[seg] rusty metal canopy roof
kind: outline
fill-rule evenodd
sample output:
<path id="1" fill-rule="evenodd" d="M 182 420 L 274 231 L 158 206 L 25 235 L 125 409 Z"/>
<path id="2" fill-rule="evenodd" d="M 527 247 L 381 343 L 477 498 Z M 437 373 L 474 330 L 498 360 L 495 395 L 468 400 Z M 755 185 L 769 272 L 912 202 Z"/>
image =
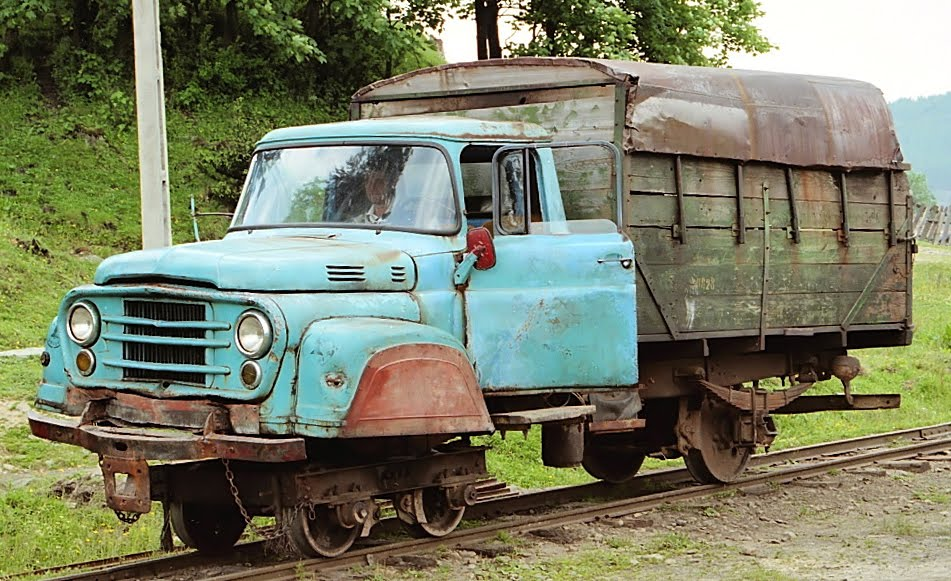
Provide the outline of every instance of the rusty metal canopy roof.
<path id="1" fill-rule="evenodd" d="M 627 151 L 645 151 L 732 159 L 769 161 L 799 166 L 822 166 L 852 168 L 900 168 L 903 160 L 888 107 L 880 90 L 869 83 L 849 79 L 768 72 L 576 58 L 515 58 L 450 64 L 424 69 L 374 83 L 358 91 L 353 97 L 355 103 L 445 95 L 483 94 L 504 91 L 533 90 L 590 84 L 622 84 L 628 87 L 623 146 Z"/>

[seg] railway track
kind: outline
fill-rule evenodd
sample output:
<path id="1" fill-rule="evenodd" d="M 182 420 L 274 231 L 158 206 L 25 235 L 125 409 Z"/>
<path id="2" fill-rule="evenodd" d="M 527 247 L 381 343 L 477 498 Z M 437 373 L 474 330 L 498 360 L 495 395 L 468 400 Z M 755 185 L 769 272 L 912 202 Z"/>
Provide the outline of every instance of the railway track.
<path id="1" fill-rule="evenodd" d="M 467 519 L 489 518 L 505 514 L 513 514 L 597 498 L 599 502 L 569 509 L 553 509 L 542 514 L 521 515 L 514 520 L 492 521 L 479 527 L 460 529 L 443 538 L 401 540 L 356 548 L 339 557 L 331 559 L 285 560 L 277 562 L 266 554 L 264 541 L 240 544 L 231 556 L 224 559 L 213 559 L 190 552 L 171 554 L 140 554 L 135 561 L 118 562 L 120 558 L 33 571 L 26 574 L 47 577 L 70 571 L 53 579 L 59 580 L 171 578 L 189 571 L 201 571 L 200 577 L 222 581 L 249 579 L 261 581 L 294 580 L 304 573 L 315 573 L 381 562 L 388 558 L 431 551 L 438 547 L 476 543 L 494 538 L 501 530 L 517 534 L 561 525 L 588 522 L 603 518 L 618 518 L 676 501 L 698 498 L 722 491 L 741 489 L 771 483 L 783 483 L 822 474 L 832 470 L 862 466 L 881 461 L 903 459 L 951 449 L 951 423 L 947 423 L 785 450 L 754 456 L 747 474 L 737 482 L 721 485 L 694 485 L 685 468 L 658 470 L 641 475 L 622 485 L 613 485 L 602 482 L 510 495 L 500 483 L 486 483 L 485 498 L 467 511 Z M 240 571 L 220 574 L 232 562 L 257 563 Z M 392 519 L 379 525 L 384 529 L 398 530 L 398 523 Z"/>

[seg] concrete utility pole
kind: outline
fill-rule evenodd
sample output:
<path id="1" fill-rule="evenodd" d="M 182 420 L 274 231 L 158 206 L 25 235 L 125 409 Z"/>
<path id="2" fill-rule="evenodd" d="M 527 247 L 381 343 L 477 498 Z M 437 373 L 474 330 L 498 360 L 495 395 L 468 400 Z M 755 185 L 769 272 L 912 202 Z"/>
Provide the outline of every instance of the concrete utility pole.
<path id="1" fill-rule="evenodd" d="M 159 0 L 133 0 L 133 21 L 137 115 L 143 249 L 171 246 L 170 204 L 163 73 L 159 21 Z"/>

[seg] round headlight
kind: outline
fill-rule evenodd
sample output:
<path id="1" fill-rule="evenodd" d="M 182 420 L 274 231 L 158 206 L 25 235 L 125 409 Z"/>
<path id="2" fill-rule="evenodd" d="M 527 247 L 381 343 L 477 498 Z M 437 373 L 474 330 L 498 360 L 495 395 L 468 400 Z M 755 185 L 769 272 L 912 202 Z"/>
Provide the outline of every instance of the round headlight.
<path id="1" fill-rule="evenodd" d="M 254 389 L 260 385 L 262 376 L 262 372 L 259 364 L 254 361 L 245 361 L 240 368 L 240 377 L 242 382 L 247 389 Z"/>
<path id="2" fill-rule="evenodd" d="M 80 301 L 70 307 L 67 318 L 67 331 L 69 336 L 73 341 L 82 346 L 87 346 L 91 345 L 98 339 L 100 328 L 100 322 L 98 313 L 96 309 L 92 304 L 85 301 Z"/>
<path id="3" fill-rule="evenodd" d="M 76 355 L 76 367 L 83 376 L 87 376 L 91 375 L 95 368 L 96 362 L 94 354 L 88 349 L 83 349 Z"/>
<path id="4" fill-rule="evenodd" d="M 269 351 L 272 341 L 272 332 L 270 323 L 265 315 L 259 311 L 249 310 L 241 315 L 236 326 L 235 337 L 238 348 L 243 354 L 253 359 L 259 358 Z"/>

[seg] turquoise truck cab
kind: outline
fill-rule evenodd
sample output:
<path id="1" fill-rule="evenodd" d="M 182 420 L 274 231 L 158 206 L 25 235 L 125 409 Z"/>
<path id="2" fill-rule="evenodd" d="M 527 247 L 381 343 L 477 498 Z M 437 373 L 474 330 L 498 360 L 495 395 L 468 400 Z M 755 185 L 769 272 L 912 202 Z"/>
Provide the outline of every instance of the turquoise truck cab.
<path id="1" fill-rule="evenodd" d="M 559 185 L 559 155 L 593 152 L 603 158 L 590 183 L 604 190 L 618 217 L 617 172 L 620 155 L 611 144 L 553 144 L 548 133 L 530 124 L 424 117 L 350 122 L 275 130 L 258 142 L 246 183 L 229 231 L 223 239 L 110 257 L 97 268 L 94 284 L 70 291 L 49 331 L 37 408 L 64 415 L 33 414 L 30 420 L 36 435 L 82 445 L 100 454 L 111 508 L 144 513 L 152 501 L 173 495 L 172 476 L 147 477 L 149 460 L 227 459 L 251 463 L 304 462 L 339 466 L 348 457 L 361 463 L 384 462 L 397 453 L 421 456 L 449 439 L 539 424 L 546 426 L 546 462 L 555 466 L 580 463 L 584 426 L 596 409 L 577 390 L 611 393 L 637 384 L 637 339 L 633 245 L 614 220 L 567 219 Z M 172 501 L 174 528 L 202 548 L 201 533 L 188 529 L 197 505 Z M 461 482 L 468 485 L 485 472 L 481 459 Z M 607 421 L 635 417 L 636 407 L 604 417 Z M 116 474 L 127 474 L 127 490 L 115 485 Z M 153 433 L 154 426 L 178 431 Z"/>
<path id="2" fill-rule="evenodd" d="M 633 246 L 615 223 L 607 220 L 567 220 L 548 134 L 528 124 L 435 118 L 352 122 L 275 130 L 260 140 L 233 223 L 224 239 L 127 254 L 106 259 L 97 271 L 94 284 L 70 292 L 49 335 L 48 351 L 57 364 L 48 366 L 38 401 L 41 408 L 67 412 L 70 390 L 106 389 L 158 399 L 205 398 L 257 406 L 258 426 L 242 425 L 242 432 L 327 438 L 492 431 L 481 392 L 570 391 L 578 387 L 632 387 L 637 381 Z M 382 397 L 403 410 L 392 417 L 378 418 L 372 429 L 353 418 L 354 406 L 373 359 L 396 348 L 404 354 L 388 373 L 407 367 Z M 467 260 L 467 239 L 476 228 L 488 230 L 496 262 L 486 270 Z M 78 341 L 68 322 L 80 318 L 91 327 L 89 338 Z M 388 189 L 380 193 L 380 217 L 374 214 L 373 186 Z M 432 384 L 413 377 L 431 364 Z M 415 362 L 414 348 L 437 352 Z M 609 145 L 578 145 L 614 154 Z M 471 400 L 462 416 L 457 404 Z M 433 431 L 438 418 L 452 419 Z"/>

